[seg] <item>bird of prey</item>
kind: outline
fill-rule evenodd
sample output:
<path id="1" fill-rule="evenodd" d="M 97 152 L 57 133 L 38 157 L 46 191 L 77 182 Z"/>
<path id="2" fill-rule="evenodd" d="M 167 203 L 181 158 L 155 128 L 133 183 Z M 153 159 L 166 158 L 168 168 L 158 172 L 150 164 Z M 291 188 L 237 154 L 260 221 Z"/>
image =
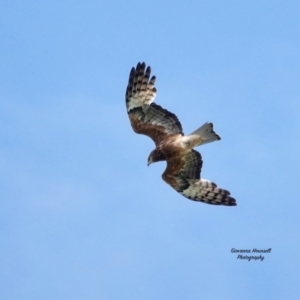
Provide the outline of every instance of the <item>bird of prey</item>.
<path id="1" fill-rule="evenodd" d="M 201 156 L 199 152 L 193 149 L 194 147 L 215 141 L 220 140 L 220 137 L 214 132 L 212 123 L 206 123 L 189 135 L 184 135 L 181 124 L 175 114 L 172 113 L 153 102 L 157 91 L 155 87 L 155 75 L 150 78 L 151 70 L 150 66 L 146 67 L 145 63 L 138 63 L 136 67 L 131 69 L 128 85 L 126 91 L 126 107 L 133 130 L 137 133 L 149 136 L 154 142 L 156 147 L 150 154 L 148 158 L 148 166 L 152 163 L 166 160 L 167 166 L 162 176 L 163 180 L 178 192 L 188 199 L 214 205 L 236 206 L 236 200 L 230 196 L 230 192 L 224 189 L 218 188 L 216 184 L 207 180 L 200 179 L 200 172 L 203 164 Z"/>

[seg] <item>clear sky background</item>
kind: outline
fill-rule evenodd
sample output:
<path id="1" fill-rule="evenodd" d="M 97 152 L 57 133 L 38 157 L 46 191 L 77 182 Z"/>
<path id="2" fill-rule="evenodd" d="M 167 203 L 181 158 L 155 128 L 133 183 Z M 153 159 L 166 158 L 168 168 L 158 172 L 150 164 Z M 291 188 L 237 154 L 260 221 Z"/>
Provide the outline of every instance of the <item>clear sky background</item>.
<path id="1" fill-rule="evenodd" d="M 300 239 L 299 155 L 300 151 L 300 1 L 156 1 L 2 1 L 0 5 L 0 255 L 0 299 L 57 300 L 98 299 L 102 300 L 131 299 L 299 299 Z M 197 148 L 204 159 L 202 176 L 229 190 L 237 200 L 237 207 L 212 206 L 187 200 L 162 181 L 161 175 L 165 167 L 164 161 L 147 167 L 147 158 L 154 145 L 148 137 L 135 134 L 130 125 L 125 107 L 125 91 L 130 69 L 140 61 L 145 61 L 157 77 L 157 103 L 178 115 L 186 134 L 210 120 L 223 140 Z M 238 260 L 232 249 L 273 249 L 262 261 Z"/>

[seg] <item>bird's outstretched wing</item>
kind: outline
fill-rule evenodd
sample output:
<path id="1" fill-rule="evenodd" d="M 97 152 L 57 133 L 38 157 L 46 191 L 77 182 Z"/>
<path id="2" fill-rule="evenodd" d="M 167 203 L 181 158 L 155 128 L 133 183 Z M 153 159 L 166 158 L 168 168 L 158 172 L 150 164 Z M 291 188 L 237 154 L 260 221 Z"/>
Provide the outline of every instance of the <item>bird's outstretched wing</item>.
<path id="1" fill-rule="evenodd" d="M 162 176 L 164 181 L 165 181 L 177 191 L 190 200 L 199 201 L 209 204 L 217 205 L 236 206 L 236 200 L 230 196 L 230 192 L 226 190 L 217 187 L 215 183 L 206 180 L 200 179 L 200 174 L 203 162 L 199 152 L 195 150 L 192 150 L 181 157 L 179 156 L 167 160 L 167 167 Z"/>
<path id="2" fill-rule="evenodd" d="M 133 67 L 130 73 L 128 85 L 126 91 L 126 104 L 127 110 L 133 130 L 137 133 L 146 135 L 152 138 L 157 146 L 167 136 L 171 134 L 183 134 L 182 127 L 176 115 L 158 105 L 153 102 L 156 95 L 155 80 L 156 79 L 153 75 L 149 81 L 151 70 L 150 66 L 146 67 L 145 63 L 138 63 L 135 69 Z"/>

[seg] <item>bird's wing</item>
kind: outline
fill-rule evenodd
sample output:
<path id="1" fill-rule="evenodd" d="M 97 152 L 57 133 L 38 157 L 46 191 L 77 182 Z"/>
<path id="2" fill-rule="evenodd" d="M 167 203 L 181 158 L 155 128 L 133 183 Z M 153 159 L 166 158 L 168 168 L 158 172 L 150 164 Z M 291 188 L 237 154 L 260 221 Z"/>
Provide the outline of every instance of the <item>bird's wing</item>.
<path id="1" fill-rule="evenodd" d="M 145 63 L 138 63 L 135 69 L 133 67 L 130 73 L 128 85 L 126 91 L 126 104 L 127 110 L 133 130 L 137 133 L 146 135 L 152 138 L 157 146 L 167 136 L 171 134 L 183 134 L 181 125 L 176 115 L 158 105 L 153 102 L 156 95 L 155 80 L 156 79 L 153 75 L 149 81 L 151 70 L 150 66 L 146 67 Z"/>
<path id="2" fill-rule="evenodd" d="M 177 191 L 187 198 L 191 200 L 203 202 L 209 204 L 217 205 L 236 206 L 236 200 L 230 196 L 230 192 L 224 189 L 218 188 L 216 184 L 207 180 L 200 179 L 200 174 L 203 162 L 200 154 L 197 150 L 192 150 L 181 157 L 179 156 L 167 160 L 167 167 L 162 176 L 163 180 L 173 187 Z"/>

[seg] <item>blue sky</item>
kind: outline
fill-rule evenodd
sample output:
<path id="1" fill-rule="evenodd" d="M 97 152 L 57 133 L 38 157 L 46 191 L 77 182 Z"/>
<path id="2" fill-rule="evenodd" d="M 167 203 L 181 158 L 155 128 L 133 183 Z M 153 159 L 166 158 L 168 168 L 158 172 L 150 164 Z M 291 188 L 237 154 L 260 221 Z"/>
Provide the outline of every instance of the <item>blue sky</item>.
<path id="1" fill-rule="evenodd" d="M 299 1 L 133 1 L 3 1 L 0 5 L 0 121 L 0 238 L 0 289 L 1 299 L 61 300 L 94 299 L 295 299 L 300 296 L 299 281 L 300 262 L 299 255 L 300 200 L 299 195 L 300 61 Z M 165 167 L 164 161 L 147 167 L 147 158 L 154 145 L 148 137 L 137 135 L 132 131 L 125 108 L 124 95 L 130 69 L 140 61 L 145 61 L 157 77 L 157 103 L 178 115 L 186 134 L 210 120 L 223 140 L 198 148 L 204 160 L 202 176 L 229 190 L 237 200 L 238 207 L 216 207 L 190 201 L 178 194 L 162 181 L 161 175 Z M 262 261 L 241 261 L 232 249 L 273 249 Z"/>

